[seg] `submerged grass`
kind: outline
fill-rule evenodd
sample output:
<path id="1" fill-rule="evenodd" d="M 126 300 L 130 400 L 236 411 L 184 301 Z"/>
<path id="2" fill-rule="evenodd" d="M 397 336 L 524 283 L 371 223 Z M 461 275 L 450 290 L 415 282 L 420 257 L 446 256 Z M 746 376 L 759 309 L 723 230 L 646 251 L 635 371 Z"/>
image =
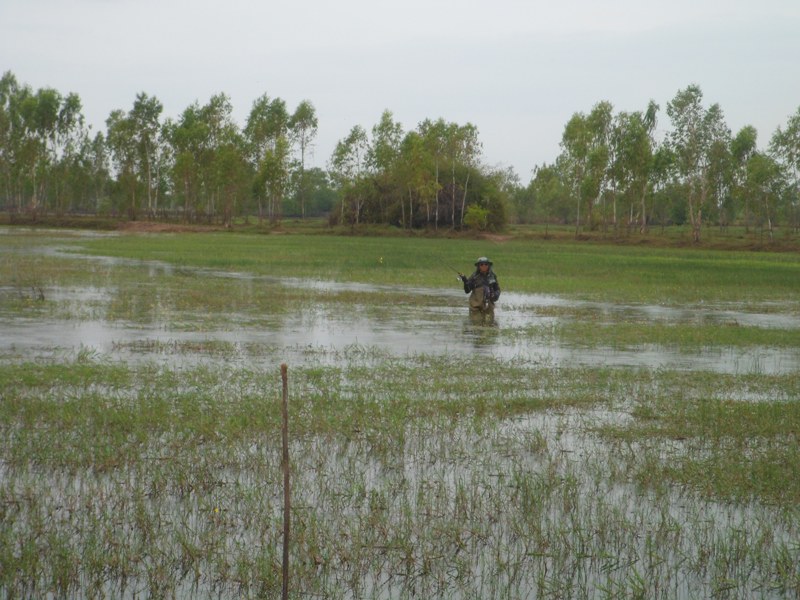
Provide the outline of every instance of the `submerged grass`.
<path id="1" fill-rule="evenodd" d="M 185 236 L 121 237 L 84 240 L 97 252 L 112 252 L 120 256 L 167 258 L 164 246 L 175 250 L 168 258 L 178 267 L 158 268 L 154 277 L 154 266 L 126 266 L 45 255 L 7 258 L 0 265 L 0 277 L 13 284 L 0 291 L 0 311 L 66 318 L 103 319 L 146 324 L 167 323 L 172 328 L 189 331 L 237 326 L 269 327 L 272 320 L 299 313 L 318 305 L 349 307 L 357 305 L 374 312 L 389 306 L 439 306 L 444 302 L 441 296 L 402 292 L 392 285 L 366 290 L 329 287 L 323 282 L 312 285 L 283 285 L 280 275 L 310 277 L 309 265 L 316 269 L 321 265 L 305 255 L 325 250 L 326 260 L 342 251 L 325 249 L 326 242 L 341 243 L 340 237 L 313 236 L 308 248 L 294 248 L 292 257 L 282 257 L 279 270 L 251 264 L 244 257 L 270 250 L 258 245 L 277 236 L 219 236 L 216 246 L 233 243 L 213 254 L 228 257 L 222 265 L 238 267 L 238 274 L 216 277 L 184 267 L 188 264 L 209 267 L 206 233 Z M 536 307 L 535 315 L 558 318 L 560 322 L 503 329 L 500 335 L 506 340 L 538 338 L 584 347 L 634 348 L 643 346 L 676 347 L 691 351 L 722 347 L 765 347 L 794 349 L 800 347 L 800 332 L 795 328 L 766 328 L 740 324 L 733 315 L 716 322 L 692 322 L 669 316 L 607 312 L 607 307 L 568 305 Z M 773 313 L 780 311 L 795 317 L 800 310 L 796 297 L 784 298 L 800 278 L 783 272 L 780 285 L 749 282 L 746 286 L 719 280 L 717 263 L 728 255 L 723 254 L 696 260 L 691 276 L 704 279 L 703 292 L 712 297 L 735 293 L 744 304 L 739 309 Z M 413 276 L 407 267 L 375 263 L 357 272 L 348 270 L 346 276 L 359 280 L 387 282 L 404 279 L 413 286 L 429 286 L 438 282 L 441 274 L 422 264 Z M 631 268 L 621 268 L 612 254 L 605 259 L 617 265 L 613 285 L 603 284 L 606 299 L 623 293 L 634 308 L 640 300 L 663 303 L 667 287 L 678 285 L 667 273 L 656 278 L 665 289 L 647 292 L 647 287 L 625 287 Z M 581 272 L 564 273 L 563 280 L 589 291 L 598 257 L 587 258 Z M 383 242 L 370 238 L 356 238 L 344 246 L 359 256 L 373 254 L 379 244 L 409 242 L 395 239 Z M 793 268 L 797 265 L 783 255 L 769 255 L 775 262 L 752 263 L 753 270 Z M 686 261 L 667 254 L 625 259 L 641 271 L 649 261 Z M 71 297 L 54 298 L 52 288 L 75 290 Z M 546 260 L 536 265 L 536 270 L 566 268 L 563 262 L 554 267 Z M 538 272 L 530 282 L 537 286 L 533 291 L 547 291 Z M 515 291 L 515 281 L 502 278 L 505 290 Z M 341 278 L 343 274 L 319 270 L 315 274 Z M 86 297 L 86 290 L 97 289 L 96 297 Z M 436 244 L 441 240 L 422 240 L 414 243 Z M 242 268 L 255 267 L 255 272 L 242 272 Z M 436 269 L 443 270 L 442 261 L 436 260 Z M 404 255 L 416 247 L 397 251 Z M 722 307 L 734 305 L 731 297 Z M 290 242 L 298 236 L 283 236 Z M 358 259 L 351 255 L 344 263 Z M 519 268 L 513 262 L 507 268 Z"/>
<path id="2" fill-rule="evenodd" d="M 772 328 L 739 325 L 734 322 L 719 324 L 666 323 L 652 322 L 592 322 L 590 327 L 585 321 L 571 321 L 567 319 L 578 311 L 560 311 L 562 318 L 567 318 L 556 325 L 550 324 L 525 327 L 516 332 L 515 337 L 535 337 L 559 340 L 576 346 L 587 347 L 605 346 L 613 348 L 635 348 L 647 345 L 662 347 L 677 347 L 689 352 L 722 347 L 766 347 L 795 349 L 800 347 L 800 330 Z"/>
<path id="3" fill-rule="evenodd" d="M 727 585 L 737 598 L 760 586 L 775 597 L 798 591 L 798 571 L 776 572 L 772 566 L 799 551 L 783 539 L 800 533 L 793 512 L 798 500 L 796 486 L 784 478 L 798 470 L 796 402 L 751 404 L 723 399 L 759 386 L 791 398 L 797 378 L 752 375 L 745 379 L 686 373 L 563 368 L 532 363 L 422 356 L 399 358 L 354 351 L 346 363 L 334 366 L 304 366 L 291 369 L 291 423 L 294 507 L 293 574 L 296 589 L 336 597 L 410 594 L 443 597 L 536 597 L 549 594 L 589 597 L 639 590 L 647 597 L 674 597 L 697 587 Z M 45 369 L 35 363 L 0 366 L 3 475 L 0 494 L 3 573 L 0 585 L 9 595 L 68 594 L 131 595 L 146 589 L 148 595 L 271 595 L 279 588 L 280 436 L 277 369 L 232 368 L 222 365 L 177 369 L 151 363 L 135 366 L 81 358 Z M 681 489 L 718 502 L 751 502 L 761 521 L 750 525 L 731 504 L 717 527 L 709 527 L 706 501 L 681 500 L 685 515 L 664 517 Z M 767 536 L 757 547 L 739 546 L 729 524 L 740 519 L 749 536 Z M 661 439 L 684 444 L 665 457 Z M 722 545 L 712 552 L 725 560 L 717 565 L 707 555 L 709 544 Z M 653 497 L 626 487 L 631 480 Z M 631 579 L 633 565 L 642 578 Z"/>
<path id="4" fill-rule="evenodd" d="M 417 238 L 278 235 L 197 234 L 144 236 L 130 235 L 82 240 L 78 245 L 80 251 L 106 256 L 167 261 L 175 265 L 237 270 L 282 277 L 288 276 L 397 285 L 453 287 L 454 270 L 469 272 L 476 256 L 488 255 L 494 262 L 502 284 L 510 290 L 568 295 L 599 300 L 655 303 L 776 301 L 796 304 L 800 285 L 800 255 L 768 253 L 583 245 L 572 243 L 517 240 L 501 242 Z"/>
<path id="5" fill-rule="evenodd" d="M 678 394 L 663 396 L 637 407 L 633 412 L 635 423 L 623 426 L 609 425 L 599 429 L 605 436 L 641 446 L 637 478 L 651 486 L 663 482 L 671 482 L 697 491 L 710 498 L 746 501 L 754 500 L 791 508 L 800 505 L 800 481 L 793 475 L 800 466 L 800 404 L 797 400 L 800 378 L 796 375 L 781 378 L 781 383 L 773 388 L 778 400 L 751 402 L 735 399 L 702 395 L 697 398 L 683 390 Z M 767 386 L 760 378 L 754 378 L 749 385 Z"/>
<path id="6" fill-rule="evenodd" d="M 736 373 L 658 368 L 587 366 L 491 353 L 492 345 L 470 354 L 402 352 L 360 344 L 292 346 L 266 335 L 259 341 L 215 338 L 211 330 L 269 329 L 274 318 L 314 319 L 314 306 L 355 307 L 379 323 L 388 309 L 439 306 L 442 296 L 393 294 L 391 284 L 414 289 L 453 285 L 445 264 L 487 252 L 495 261 L 505 288 L 609 300 L 679 303 L 698 297 L 739 302 L 763 312 L 797 315 L 797 257 L 529 244 L 407 239 L 195 234 L 68 241 L 78 250 L 173 263 L 129 264 L 21 251 L 48 244 L 41 235 L 15 241 L 0 262 L 0 318 L 3 322 L 99 319 L 123 325 L 156 323 L 152 335 L 116 341 L 108 354 L 85 348 L 28 356 L 0 356 L 0 597 L 276 597 L 280 588 L 281 505 L 279 365 L 290 354 L 290 424 L 293 504 L 292 597 L 356 598 L 788 598 L 800 595 L 800 489 L 797 485 L 800 375 L 795 371 Z M 511 325 L 485 330 L 497 346 L 533 337 L 601 351 L 610 347 L 675 347 L 688 354 L 721 351 L 726 348 L 797 348 L 797 330 L 640 317 L 567 303 L 556 308 L 536 307 L 548 325 Z M 318 278 L 323 285 L 281 285 L 282 277 Z M 159 331 L 200 330 L 204 337 L 159 337 Z M 324 281 L 390 284 L 390 288 L 324 285 Z M 42 300 L 25 296 L 33 281 L 45 292 Z M 200 277 L 194 266 L 234 272 Z"/>

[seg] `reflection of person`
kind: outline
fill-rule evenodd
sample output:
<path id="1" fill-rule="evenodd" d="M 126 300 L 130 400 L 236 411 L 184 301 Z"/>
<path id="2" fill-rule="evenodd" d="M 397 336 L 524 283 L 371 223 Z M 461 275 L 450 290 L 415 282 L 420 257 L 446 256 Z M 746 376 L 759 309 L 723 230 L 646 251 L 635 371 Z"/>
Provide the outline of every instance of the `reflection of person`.
<path id="1" fill-rule="evenodd" d="M 481 257 L 475 262 L 476 270 L 469 278 L 460 274 L 465 293 L 469 293 L 469 307 L 470 315 L 490 320 L 494 318 L 494 306 L 500 295 L 500 287 L 496 276 L 492 269 L 492 262 L 486 257 Z"/>

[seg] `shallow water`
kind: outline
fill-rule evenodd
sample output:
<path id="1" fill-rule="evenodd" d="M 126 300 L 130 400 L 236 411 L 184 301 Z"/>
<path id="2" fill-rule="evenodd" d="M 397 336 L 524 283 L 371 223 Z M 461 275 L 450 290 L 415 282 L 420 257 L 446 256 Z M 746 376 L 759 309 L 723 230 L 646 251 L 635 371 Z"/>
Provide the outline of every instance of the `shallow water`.
<path id="1" fill-rule="evenodd" d="M 253 315 L 226 315 L 226 323 L 186 329 L 162 316 L 145 323 L 103 318 L 103 308 L 123 292 L 108 287 L 51 287 L 42 289 L 45 298 L 61 307 L 56 315 L 21 318 L 17 312 L 0 311 L 0 356 L 23 357 L 57 351 L 90 351 L 117 359 L 158 358 L 164 344 L 224 342 L 236 346 L 260 345 L 278 349 L 284 360 L 302 360 L 303 348 L 324 347 L 336 352 L 356 346 L 372 348 L 394 355 L 420 354 L 483 355 L 506 359 L 515 358 L 565 366 L 616 366 L 710 371 L 724 373 L 785 373 L 800 369 L 800 348 L 715 349 L 692 352 L 646 345 L 632 348 L 581 347 L 522 333 L 538 326 L 556 325 L 578 312 L 592 322 L 672 322 L 723 325 L 800 330 L 800 316 L 793 307 L 767 306 L 761 313 L 734 306 L 682 306 L 638 305 L 580 301 L 550 295 L 504 292 L 496 311 L 496 321 L 490 326 L 473 324 L 468 318 L 464 293 L 460 289 L 418 288 L 404 290 L 426 299 L 418 305 L 388 306 L 368 302 L 370 294 L 393 292 L 393 287 L 347 282 L 290 278 L 273 278 L 244 273 L 178 267 L 162 262 L 84 256 L 70 253 L 68 258 L 90 261 L 114 269 L 136 268 L 141 278 L 142 268 L 155 288 L 163 277 L 181 273 L 199 277 L 218 278 L 311 291 L 352 292 L 368 301 L 360 304 L 313 303 L 289 315 L 258 315 L 255 326 Z M 41 244 L 30 252 L 63 255 L 56 241 Z M 11 286 L 0 287 L 0 298 L 20 293 Z M 203 323 L 202 314 L 193 314 L 191 320 Z M 243 361 L 253 357 L 242 351 Z M 166 357 L 177 360 L 173 352 Z"/>
<path id="2" fill-rule="evenodd" d="M 441 576 L 451 597 L 534 597 L 540 573 L 553 573 L 554 583 L 566 582 L 562 598 L 584 589 L 588 598 L 630 583 L 629 570 L 675 586 L 661 597 L 711 596 L 710 573 L 732 575 L 722 562 L 732 556 L 725 548 L 741 531 L 748 541 L 768 539 L 794 549 L 796 520 L 767 506 L 697 501 L 677 487 L 666 496 L 643 491 L 626 477 L 608 475 L 608 466 L 632 460 L 636 447 L 623 452 L 592 432 L 598 424 L 622 424 L 635 418 L 623 398 L 612 411 L 602 404 L 587 410 L 565 408 L 514 415 L 494 427 L 471 429 L 478 422 L 467 418 L 457 428 L 433 436 L 425 424 L 413 424 L 401 435 L 377 440 L 353 431 L 342 437 L 295 438 L 292 449 L 297 517 L 324 522 L 318 531 L 359 556 L 383 552 L 384 568 L 360 574 L 353 563 L 340 566 L 332 556 L 322 589 L 345 591 L 356 574 L 360 591 L 338 597 L 436 597 L 435 579 Z M 31 292 L 0 283 L 0 360 L 27 360 L 59 353 L 89 352 L 114 360 L 162 362 L 171 366 L 209 360 L 224 368 L 277 358 L 290 363 L 347 361 L 351 353 L 402 356 L 412 354 L 480 355 L 560 366 L 617 366 L 741 373 L 783 373 L 799 369 L 798 349 L 717 347 L 688 353 L 649 345 L 622 349 L 554 342 L 525 332 L 563 323 L 682 322 L 800 330 L 797 307 L 766 306 L 762 313 L 735 306 L 693 306 L 623 305 L 576 301 L 555 296 L 503 292 L 495 326 L 473 325 L 466 315 L 465 296 L 459 289 L 416 288 L 421 304 L 383 305 L 393 288 L 345 282 L 267 278 L 250 274 L 179 268 L 164 263 L 80 257 L 122 272 L 123 277 L 105 277 L 91 286 L 45 286 L 41 302 Z M 257 514 L 261 523 L 278 521 L 278 489 L 263 482 L 277 480 L 278 455 L 260 438 L 254 444 L 232 449 L 226 440 L 162 462 L 175 448 L 160 437 L 144 454 L 153 464 L 138 472 L 127 469 L 40 477 L 40 465 L 11 474 L 0 461 L 0 481 L 19 476 L 17 486 L 54 518 L 53 531 L 65 530 L 67 539 L 93 529 L 94 507 L 132 505 L 136 488 L 163 490 L 152 499 L 141 495 L 142 517 L 160 532 L 167 555 L 179 556 L 178 532 L 202 548 L 209 539 L 196 535 L 214 518 L 226 524 L 213 532 L 229 556 L 249 555 L 262 541 L 250 515 Z M 314 292 L 295 312 L 211 314 L 173 306 L 183 285 L 206 283 L 206 279 L 229 279 L 231 292 L 251 301 L 267 284 Z M 416 583 L 398 576 L 397 564 L 409 564 L 384 546 L 364 550 L 358 543 L 373 529 L 369 514 L 380 515 L 382 524 L 402 534 L 407 507 L 420 508 L 411 520 L 412 551 L 423 539 L 430 553 L 445 548 L 448 559 L 430 564 L 458 567 L 450 557 L 467 547 L 467 576 L 440 570 Z M 178 579 L 175 597 L 238 597 L 229 587 L 214 587 L 216 563 L 210 558 L 193 563 L 209 573 L 208 580 L 183 572 Z M 111 307 L 129 300 L 132 286 L 111 283 L 125 280 L 129 268 L 138 290 L 164 290 L 145 311 L 123 320 Z M 476 510 L 457 545 L 423 533 L 455 513 L 456 506 Z M 751 570 L 733 574 L 738 598 L 773 573 L 743 552 L 732 565 Z M 106 595 L 135 597 L 149 588 L 141 566 L 124 591 L 125 580 L 103 574 Z M 529 524 L 525 513 L 515 514 L 521 481 L 544 503 L 541 518 Z M 132 547 L 137 540 L 135 521 L 129 512 L 124 519 L 114 512 L 115 539 Z M 355 304 L 326 300 L 320 291 L 354 292 Z M 220 399 L 241 394 L 242 387 L 222 381 Z M 693 566 L 710 552 L 720 558 L 702 572 Z M 760 390 L 736 390 L 736 399 L 764 399 Z M 529 549 L 528 542 L 537 531 L 549 546 Z M 484 584 L 508 590 L 507 594 L 478 594 Z M 195 478 L 212 486 L 197 490 L 181 487 Z M 412 566 L 426 564 L 421 553 L 410 554 Z M 148 295 L 142 291 L 132 301 L 144 303 Z M 768 545 L 767 559 L 780 555 Z M 667 449 L 686 442 L 669 439 Z M 766 590 L 761 597 L 786 597 Z M 493 514 L 493 505 L 512 509 Z M 463 596 L 451 586 L 464 584 Z M 369 369 L 370 360 L 353 361 Z M 46 246 L 36 251 L 59 252 Z"/>
<path id="3" fill-rule="evenodd" d="M 516 328 L 557 322 L 558 317 L 542 316 L 530 309 L 558 300 L 513 294 L 508 305 L 498 305 L 494 326 L 474 325 L 467 316 L 456 293 L 428 290 L 431 295 L 440 295 L 445 305 L 438 307 L 417 306 L 364 310 L 364 306 L 341 307 L 318 304 L 289 316 L 266 318 L 256 326 L 230 326 L 194 331 L 181 330 L 164 321 L 145 324 L 113 320 L 70 318 L 27 318 L 0 316 L 0 355 L 28 356 L 55 350 L 69 351 L 88 350 L 104 355 L 126 359 L 143 358 L 142 343 L 199 343 L 222 342 L 243 346 L 257 344 L 284 349 L 285 360 L 297 360 L 306 346 L 325 347 L 337 352 L 353 346 L 372 347 L 393 355 L 422 354 L 475 354 L 507 359 L 515 358 L 566 366 L 616 366 L 716 371 L 722 373 L 785 373 L 800 369 L 800 350 L 764 347 L 744 349 L 731 348 L 689 353 L 653 346 L 631 348 L 577 347 L 548 340 L 509 334 Z M 686 310 L 683 318 L 721 320 L 725 318 L 787 326 L 797 325 L 797 319 L 789 315 L 755 315 L 730 311 Z M 94 288 L 84 290 L 51 288 L 43 291 L 47 298 L 75 304 L 109 302 L 111 291 Z M 674 310 L 662 307 L 618 307 L 600 306 L 601 310 L 670 316 Z M 249 322 L 232 314 L 229 322 Z M 309 285 L 305 282 L 290 282 L 282 285 Z M 359 286 L 359 291 L 369 293 L 369 286 Z M 129 349 L 139 344 L 140 349 L 134 353 Z"/>

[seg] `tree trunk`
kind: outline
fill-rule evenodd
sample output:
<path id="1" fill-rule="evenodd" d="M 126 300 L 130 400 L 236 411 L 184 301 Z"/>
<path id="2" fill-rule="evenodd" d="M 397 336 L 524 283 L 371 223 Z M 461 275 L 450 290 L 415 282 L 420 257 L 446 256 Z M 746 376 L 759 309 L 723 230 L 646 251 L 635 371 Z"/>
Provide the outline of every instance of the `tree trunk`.
<path id="1" fill-rule="evenodd" d="M 30 205 L 31 211 L 34 215 L 34 219 L 36 214 L 38 206 L 37 189 L 35 167 L 32 174 L 32 191 L 33 195 L 32 196 Z"/>
<path id="2" fill-rule="evenodd" d="M 765 195 L 764 200 L 764 205 L 768 228 L 768 232 L 770 241 L 774 241 L 774 235 L 771 217 L 770 216 L 768 199 L 768 195 Z"/>
<path id="3" fill-rule="evenodd" d="M 154 212 L 157 213 L 159 206 L 159 190 L 158 186 L 155 187 L 154 204 Z M 160 178 L 160 167 L 156 167 L 156 180 L 158 181 Z"/>
<path id="4" fill-rule="evenodd" d="M 692 219 L 692 226 L 693 242 L 698 244 L 701 240 L 701 233 L 702 211 L 698 210 L 695 218 Z"/>
<path id="5" fill-rule="evenodd" d="M 190 198 L 188 177 L 184 177 L 184 189 L 185 193 L 184 206 L 184 221 L 189 223 L 189 218 L 190 210 L 189 212 Z"/>
<path id="6" fill-rule="evenodd" d="M 641 224 L 640 233 L 644 235 L 647 231 L 647 223 L 646 202 L 646 198 L 648 185 L 646 181 L 642 189 L 641 200 Z"/>
<path id="7" fill-rule="evenodd" d="M 154 216 L 153 210 L 152 187 L 152 170 L 150 158 L 148 150 L 145 157 L 147 162 L 147 198 L 148 204 L 147 208 L 148 214 L 148 219 L 152 220 Z"/>
<path id="8" fill-rule="evenodd" d="M 452 167 L 452 176 L 451 199 L 452 203 L 451 210 L 451 228 L 454 229 L 456 228 L 455 212 L 456 202 L 455 191 L 456 187 L 455 172 L 455 162 L 453 162 Z"/>
<path id="9" fill-rule="evenodd" d="M 413 196 L 411 188 L 409 186 L 409 220 L 408 227 L 410 231 L 413 227 Z"/>
<path id="10" fill-rule="evenodd" d="M 470 176 L 469 170 L 465 181 L 464 194 L 463 192 L 461 207 L 460 228 L 464 229 L 463 228 L 463 223 L 465 210 L 465 206 Z"/>
<path id="11" fill-rule="evenodd" d="M 439 231 L 438 230 L 439 212 L 439 178 L 438 159 L 435 165 L 435 186 L 434 190 L 435 198 L 435 230 Z"/>
<path id="12" fill-rule="evenodd" d="M 302 136 L 300 145 L 301 151 L 300 178 L 300 201 L 301 219 L 305 220 L 305 167 L 304 169 L 305 161 L 305 140 Z"/>
<path id="13" fill-rule="evenodd" d="M 599 199 L 601 199 L 602 205 L 602 230 L 604 234 L 607 233 L 607 214 L 606 201 L 605 194 L 600 193 Z"/>

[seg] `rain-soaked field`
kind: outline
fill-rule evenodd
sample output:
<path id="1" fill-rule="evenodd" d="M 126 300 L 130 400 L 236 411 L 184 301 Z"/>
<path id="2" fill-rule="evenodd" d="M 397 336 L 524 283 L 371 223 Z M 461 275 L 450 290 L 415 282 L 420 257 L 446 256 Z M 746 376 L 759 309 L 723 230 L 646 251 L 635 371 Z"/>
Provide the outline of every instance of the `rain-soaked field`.
<path id="1" fill-rule="evenodd" d="M 194 235 L 125 236 L 3 229 L 0 237 L 0 598 L 278 597 L 283 537 L 279 364 L 288 364 L 292 487 L 291 598 L 793 598 L 800 594 L 800 282 L 800 259 L 793 255 L 727 256 L 594 246 L 589 252 L 450 240 Z M 504 290 L 493 325 L 471 323 L 454 271 L 491 252 Z"/>

